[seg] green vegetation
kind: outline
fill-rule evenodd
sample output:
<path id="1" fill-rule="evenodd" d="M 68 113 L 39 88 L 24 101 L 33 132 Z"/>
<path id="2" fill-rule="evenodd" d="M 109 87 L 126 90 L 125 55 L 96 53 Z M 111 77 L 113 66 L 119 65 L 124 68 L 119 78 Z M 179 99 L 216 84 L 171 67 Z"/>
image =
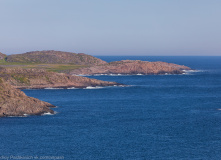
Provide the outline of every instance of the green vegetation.
<path id="1" fill-rule="evenodd" d="M 77 65 L 65 64 L 67 65 L 61 64 L 56 64 L 58 65 L 54 64 L 52 64 L 46 68 L 47 71 L 58 72 L 67 72 L 71 70 L 83 67 L 86 67 L 82 65 Z"/>
<path id="2" fill-rule="evenodd" d="M 83 65 L 67 64 L 49 64 L 33 63 L 27 63 L 11 62 L 7 62 L 4 60 L 0 60 L 0 65 L 1 67 L 14 68 L 33 69 L 31 68 L 40 69 L 44 69 L 48 71 L 55 72 L 63 72 L 65 73 L 71 70 L 83 67 L 86 67 Z"/>
<path id="3" fill-rule="evenodd" d="M 29 79 L 27 77 L 20 75 L 12 75 L 12 77 L 16 80 L 21 83 L 28 84 L 30 83 Z"/>
<path id="4" fill-rule="evenodd" d="M 69 52 L 56 51 L 52 50 L 47 50 L 49 51 L 34 51 L 21 54 L 8 55 L 2 54 L 0 51 L 0 67 L 11 68 L 33 69 L 45 69 L 46 71 L 55 72 L 69 73 L 72 70 L 80 68 L 89 66 L 106 64 L 107 62 L 104 61 L 95 57 L 81 53 L 78 54 Z"/>

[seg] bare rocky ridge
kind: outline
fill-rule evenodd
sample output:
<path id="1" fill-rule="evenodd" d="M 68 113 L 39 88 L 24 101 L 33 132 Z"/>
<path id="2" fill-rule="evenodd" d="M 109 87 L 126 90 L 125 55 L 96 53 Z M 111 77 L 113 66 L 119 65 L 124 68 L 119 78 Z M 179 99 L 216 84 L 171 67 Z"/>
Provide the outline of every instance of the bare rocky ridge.
<path id="1" fill-rule="evenodd" d="M 68 88 L 72 87 L 81 88 L 85 88 L 89 86 L 108 86 L 121 85 L 121 84 L 114 82 L 103 81 L 94 79 L 86 78 L 88 77 L 74 76 L 63 73 L 48 72 L 42 69 L 32 69 L 12 68 L 0 68 L 0 77 L 12 85 L 16 88 L 23 89 L 29 89 L 33 88 L 37 89 L 46 88 Z"/>
<path id="2" fill-rule="evenodd" d="M 156 74 L 181 74 L 185 72 L 182 70 L 190 70 L 190 68 L 182 65 L 172 64 L 174 63 L 158 62 L 152 62 L 136 60 L 121 60 L 123 61 L 119 61 L 111 62 L 107 64 L 96 66 L 82 68 L 76 69 L 71 71 L 70 74 L 79 75 L 85 75 L 104 74 L 143 74 L 147 75 Z"/>
<path id="3" fill-rule="evenodd" d="M 17 116 L 36 115 L 43 115 L 41 114 L 47 113 L 54 114 L 54 111 L 49 108 L 50 107 L 56 107 L 46 102 L 41 101 L 35 98 L 29 97 L 24 94 L 25 93 L 15 88 L 9 84 L 5 82 L 0 77 L 0 117 Z"/>
<path id="4" fill-rule="evenodd" d="M 46 51 L 37 51 L 29 52 L 21 54 L 10 55 L 6 57 L 6 61 L 9 62 L 13 62 L 28 63 L 32 62 L 33 63 L 40 63 L 59 64 L 67 64 L 86 65 L 99 65 L 108 63 L 98 58 L 82 53 L 77 54 L 75 53 L 58 51 L 50 50 Z"/>

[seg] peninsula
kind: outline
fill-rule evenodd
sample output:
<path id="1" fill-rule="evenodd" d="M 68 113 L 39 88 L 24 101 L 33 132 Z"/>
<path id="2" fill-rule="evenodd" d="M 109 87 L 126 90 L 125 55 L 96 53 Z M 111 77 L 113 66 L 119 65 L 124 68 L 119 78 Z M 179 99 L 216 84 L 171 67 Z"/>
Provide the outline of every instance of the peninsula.
<path id="1" fill-rule="evenodd" d="M 97 66 L 93 66 L 81 68 L 76 69 L 71 71 L 70 74 L 74 74 L 78 75 L 81 74 L 86 75 L 105 74 L 125 74 L 129 75 L 134 74 L 155 75 L 164 74 L 180 74 L 184 73 L 184 70 L 190 70 L 190 68 L 182 65 L 172 64 L 174 63 L 158 62 L 152 62 L 136 60 L 121 60 L 123 61 L 118 61 L 112 62 L 105 64 Z"/>
<path id="2" fill-rule="evenodd" d="M 48 50 L 50 51 L 33 51 L 22 54 L 6 55 L 0 52 L 0 117 L 16 116 L 39 115 L 47 113 L 54 114 L 54 110 L 49 109 L 54 107 L 53 105 L 25 95 L 20 89 L 33 89 L 56 88 L 85 88 L 90 86 L 94 87 L 99 86 L 117 86 L 122 84 L 115 82 L 111 82 L 93 79 L 76 75 L 112 74 L 142 74 L 147 75 L 152 74 L 156 75 L 161 74 L 180 74 L 184 73 L 184 70 L 190 70 L 190 68 L 186 66 L 163 62 L 152 62 L 136 60 L 125 60 L 112 62 L 108 63 L 98 58 L 81 53 L 62 52 L 60 51 Z"/>

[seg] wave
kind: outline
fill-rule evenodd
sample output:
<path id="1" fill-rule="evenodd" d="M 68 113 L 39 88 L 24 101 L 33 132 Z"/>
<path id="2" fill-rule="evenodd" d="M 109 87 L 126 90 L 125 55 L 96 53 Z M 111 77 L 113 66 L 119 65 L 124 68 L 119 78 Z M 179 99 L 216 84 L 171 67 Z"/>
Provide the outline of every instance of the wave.
<path id="1" fill-rule="evenodd" d="M 91 87 L 93 86 L 89 86 L 85 88 L 82 89 L 98 89 L 105 88 L 100 86 Z"/>
<path id="2" fill-rule="evenodd" d="M 16 117 L 23 118 L 28 116 L 6 116 L 9 117 Z"/>
<path id="3" fill-rule="evenodd" d="M 52 115 L 56 114 L 56 112 L 53 114 L 49 112 L 45 112 L 47 113 L 43 113 L 42 116 L 47 115 Z"/>
<path id="4" fill-rule="evenodd" d="M 107 88 L 120 87 L 128 87 L 132 85 L 115 85 L 113 86 L 98 86 L 92 87 L 94 86 L 89 86 L 85 88 L 82 89 L 102 89 Z"/>
<path id="5" fill-rule="evenodd" d="M 182 75 L 193 75 L 193 73 L 195 73 L 206 72 L 206 70 L 181 70 L 185 73 L 182 73 Z"/>
<path id="6" fill-rule="evenodd" d="M 188 73 L 191 72 L 205 72 L 205 70 L 181 70 Z"/>
<path id="7" fill-rule="evenodd" d="M 71 87 L 69 88 L 66 89 L 78 89 L 80 88 Z"/>

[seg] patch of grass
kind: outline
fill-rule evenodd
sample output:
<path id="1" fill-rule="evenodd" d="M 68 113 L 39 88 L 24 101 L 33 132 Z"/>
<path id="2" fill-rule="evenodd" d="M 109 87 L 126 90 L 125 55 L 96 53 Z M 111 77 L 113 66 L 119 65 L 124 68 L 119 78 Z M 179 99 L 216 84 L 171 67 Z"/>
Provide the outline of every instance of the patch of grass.
<path id="1" fill-rule="evenodd" d="M 29 79 L 27 77 L 19 75 L 13 75 L 12 77 L 16 80 L 21 83 L 28 84 L 30 83 Z"/>
<path id="2" fill-rule="evenodd" d="M 83 67 L 85 66 L 79 65 L 72 65 L 68 64 L 64 65 L 65 64 L 61 64 L 59 65 L 51 65 L 46 68 L 48 71 L 55 72 L 63 72 L 68 71 L 79 68 Z"/>
<path id="3" fill-rule="evenodd" d="M 44 69 L 51 72 L 67 72 L 71 70 L 83 67 L 87 67 L 84 65 L 67 64 L 49 64 L 33 63 L 27 63 L 11 62 L 6 62 L 5 60 L 1 60 L 0 62 L 0 66 L 8 68 L 13 68 L 17 67 L 15 68 L 31 69 L 35 68 L 36 69 Z"/>

